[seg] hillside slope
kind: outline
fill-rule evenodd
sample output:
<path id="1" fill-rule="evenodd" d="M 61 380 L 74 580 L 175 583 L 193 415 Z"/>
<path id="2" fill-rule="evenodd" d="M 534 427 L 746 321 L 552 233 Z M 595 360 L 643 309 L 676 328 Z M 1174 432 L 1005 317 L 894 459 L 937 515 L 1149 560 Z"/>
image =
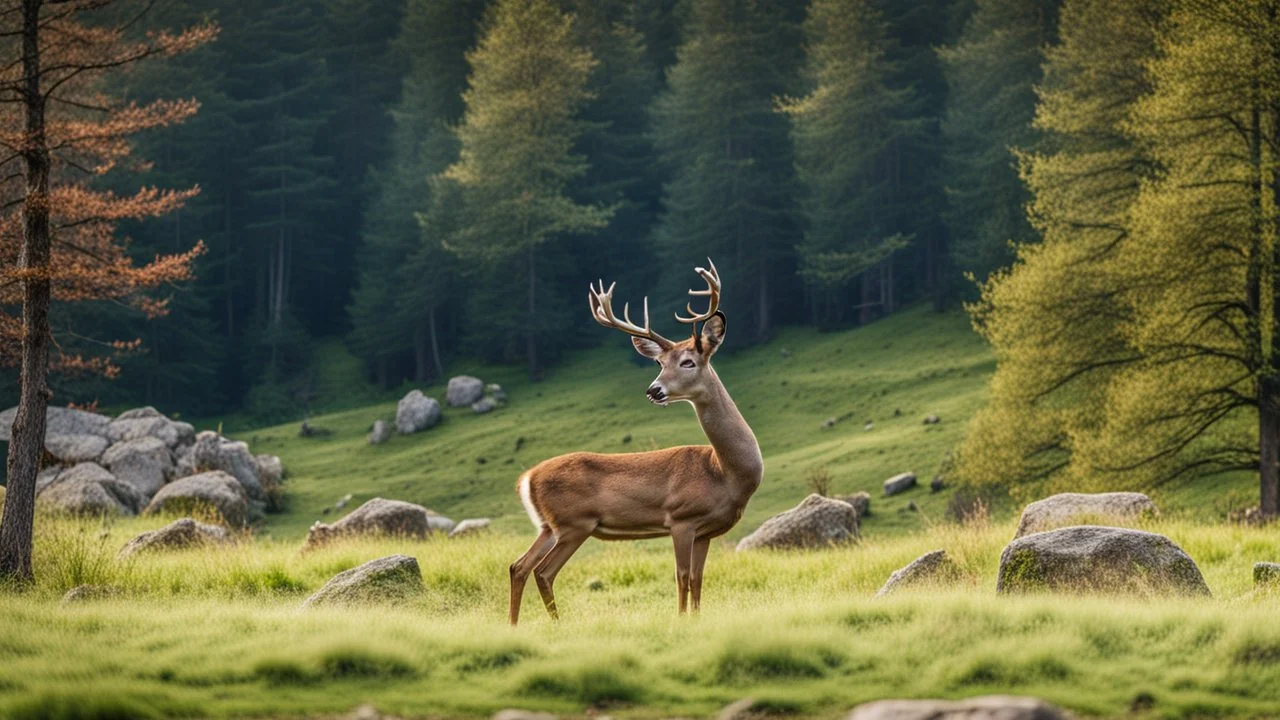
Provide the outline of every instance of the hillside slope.
<path id="1" fill-rule="evenodd" d="M 914 529 L 943 516 L 950 493 L 931 494 L 926 485 L 962 432 L 964 421 L 979 407 L 994 362 L 962 313 L 936 314 L 921 306 L 867 328 L 824 334 L 808 329 L 786 329 L 767 345 L 717 358 L 716 368 L 758 436 L 767 462 L 765 479 L 732 537 L 739 537 L 770 515 L 793 505 L 807 493 L 805 477 L 810 470 L 824 465 L 832 475 L 832 492 L 870 491 L 875 498 L 867 531 Z M 633 362 L 631 347 L 612 342 L 608 346 L 577 353 L 536 384 L 523 379 L 516 367 L 457 366 L 451 369 L 505 385 L 511 404 L 488 415 L 476 415 L 468 409 L 446 409 L 443 424 L 419 434 L 395 437 L 383 446 L 368 446 L 365 436 L 373 420 L 394 418 L 394 401 L 315 417 L 311 424 L 333 431 L 324 438 L 298 438 L 296 423 L 238 434 L 258 451 L 282 455 L 289 472 L 289 512 L 269 518 L 267 531 L 282 537 L 300 536 L 315 519 L 331 520 L 341 513 L 323 511 L 348 492 L 354 496 L 350 508 L 376 495 L 417 502 L 455 518 L 485 516 L 496 518 L 498 527 L 526 533 L 528 523 L 512 487 L 521 471 L 548 457 L 574 450 L 621 452 L 705 441 L 688 404 L 657 408 L 643 396 L 655 373 L 653 365 Z M 923 487 L 892 499 L 879 498 L 882 480 L 907 469 L 918 473 Z M 923 425 L 922 418 L 932 412 L 943 418 L 938 425 Z M 442 386 L 423 387 L 428 395 L 443 399 Z M 842 418 L 832 429 L 821 428 L 828 417 Z M 920 512 L 905 508 L 914 499 Z"/>

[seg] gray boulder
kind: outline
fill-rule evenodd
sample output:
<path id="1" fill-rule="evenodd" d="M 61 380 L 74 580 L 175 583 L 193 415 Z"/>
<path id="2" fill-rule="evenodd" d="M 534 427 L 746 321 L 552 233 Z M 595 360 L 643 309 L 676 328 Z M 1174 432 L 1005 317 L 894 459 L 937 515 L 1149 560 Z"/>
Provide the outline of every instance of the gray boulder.
<path id="1" fill-rule="evenodd" d="M 258 471 L 258 463 L 244 442 L 232 441 L 211 431 L 202 431 L 196 435 L 193 443 L 179 461 L 177 475 L 184 476 L 213 471 L 220 471 L 233 477 L 241 486 L 244 492 L 250 499 L 261 500 L 265 498 L 265 493 Z"/>
<path id="2" fill-rule="evenodd" d="M 1069 720 L 1070 716 L 1062 710 L 1037 698 L 1013 696 L 982 696 L 957 701 L 935 700 L 881 700 L 859 705 L 847 716 L 845 720 Z"/>
<path id="3" fill-rule="evenodd" d="M 151 407 L 144 407 L 126 411 L 106 425 L 106 436 L 116 443 L 148 437 L 159 438 L 169 449 L 190 440 L 193 429 L 188 423 L 176 423 Z"/>
<path id="4" fill-rule="evenodd" d="M 891 574 L 886 582 L 876 594 L 877 597 L 884 596 L 896 591 L 916 586 L 929 584 L 943 578 L 954 567 L 945 550 L 940 549 L 924 554 L 909 564 Z"/>
<path id="5" fill-rule="evenodd" d="M 259 454 L 254 456 L 254 461 L 258 476 L 264 487 L 268 488 L 279 485 L 284 479 L 284 470 L 282 462 L 278 456 L 267 454 Z"/>
<path id="6" fill-rule="evenodd" d="M 139 438 L 119 442 L 110 446 L 102 456 L 102 464 L 106 466 L 116 478 L 133 486 L 140 494 L 149 498 L 159 491 L 173 470 L 172 456 L 169 449 L 161 439 L 151 436 L 144 436 Z"/>
<path id="7" fill-rule="evenodd" d="M 463 375 L 451 378 L 448 383 L 446 393 L 446 401 L 450 407 L 467 407 L 480 400 L 484 391 L 484 383 L 478 378 Z"/>
<path id="8" fill-rule="evenodd" d="M 426 396 L 419 390 L 414 389 L 407 394 L 398 402 L 395 422 L 397 431 L 401 434 L 411 434 L 432 427 L 438 423 L 441 416 L 441 409 L 439 403 L 434 399 Z"/>
<path id="9" fill-rule="evenodd" d="M 484 397 L 479 400 L 471 404 L 471 408 L 475 413 L 480 414 L 488 413 L 497 407 L 497 403 L 492 397 Z"/>
<path id="10" fill-rule="evenodd" d="M 486 395 L 492 398 L 496 402 L 500 404 L 504 404 L 507 402 L 508 398 L 506 391 L 501 385 L 495 383 L 486 384 L 484 391 Z"/>
<path id="11" fill-rule="evenodd" d="M 1134 492 L 1112 492 L 1095 494 L 1062 493 L 1031 503 L 1024 508 L 1015 537 L 1019 537 L 1060 527 L 1078 524 L 1081 520 L 1096 524 L 1104 524 L 1107 520 L 1130 521 L 1146 514 L 1155 514 L 1159 511 L 1147 495 Z"/>
<path id="12" fill-rule="evenodd" d="M 182 478 L 163 487 L 153 498 L 145 510 L 145 514 L 170 513 L 188 513 L 199 507 L 210 507 L 216 510 L 227 524 L 237 528 L 247 524 L 250 518 L 249 500 L 242 485 L 234 477 L 223 471 L 214 470 Z"/>
<path id="13" fill-rule="evenodd" d="M 303 608 L 324 605 L 387 602 L 401 602 L 423 592 L 421 572 L 416 559 L 405 555 L 393 555 L 371 561 L 338 574 L 303 602 Z"/>
<path id="14" fill-rule="evenodd" d="M 996 592 L 1005 593 L 1049 590 L 1075 592 L 1131 593 L 1140 595 L 1169 594 L 1208 596 L 1210 592 L 1195 562 L 1179 547 L 1164 535 L 1130 529 L 1096 526 L 1074 526 L 1015 538 L 1002 552 Z"/>
<path id="15" fill-rule="evenodd" d="M 50 406 L 46 410 L 46 439 L 52 435 L 97 435 L 106 436 L 106 426 L 112 420 L 105 416 L 71 408 Z M 0 441 L 11 442 L 12 425 L 18 409 L 14 407 L 0 413 Z"/>
<path id="16" fill-rule="evenodd" d="M 50 479 L 45 475 L 43 488 L 38 480 L 38 500 L 41 506 L 50 511 L 81 515 L 136 515 L 146 500 L 131 485 L 119 481 L 108 471 L 95 463 L 88 462 L 60 471 Z"/>
<path id="17" fill-rule="evenodd" d="M 487 518 L 481 519 L 465 519 L 459 522 L 448 534 L 448 538 L 454 538 L 482 534 L 488 531 L 491 521 Z"/>
<path id="18" fill-rule="evenodd" d="M 448 533 L 454 529 L 454 522 L 422 506 L 402 501 L 373 498 L 333 524 L 317 522 L 310 528 L 303 550 L 321 546 L 334 539 L 346 536 L 384 536 L 422 538 L 432 531 Z"/>
<path id="19" fill-rule="evenodd" d="M 376 420 L 368 436 L 368 443 L 371 445 L 376 445 L 384 443 L 391 438 L 391 427 L 383 420 Z"/>
<path id="20" fill-rule="evenodd" d="M 181 518 L 159 529 L 138 535 L 128 542 L 119 553 L 119 557 L 125 558 L 141 552 L 160 550 L 182 549 L 206 545 L 223 544 L 231 541 L 231 535 L 224 527 L 202 523 L 190 518 Z"/>
<path id="21" fill-rule="evenodd" d="M 54 457 L 63 463 L 72 465 L 77 463 L 89 461 L 97 461 L 109 445 L 109 440 L 101 435 L 85 434 L 61 435 L 46 434 L 45 443 L 45 449 Z"/>
<path id="22" fill-rule="evenodd" d="M 1280 563 L 1270 562 L 1256 562 L 1253 567 L 1253 578 L 1256 587 L 1267 586 L 1280 586 Z"/>
<path id="23" fill-rule="evenodd" d="M 852 494 L 836 497 L 835 499 L 848 503 L 854 508 L 859 518 L 869 515 L 870 511 L 871 495 L 865 491 L 860 491 Z"/>
<path id="24" fill-rule="evenodd" d="M 883 490 L 886 497 L 898 494 L 916 486 L 917 480 L 916 475 L 912 472 L 905 472 L 887 479 L 883 484 Z"/>
<path id="25" fill-rule="evenodd" d="M 95 600 L 117 597 L 123 594 L 119 588 L 105 585 L 87 584 L 81 584 L 70 589 L 63 596 L 61 601 L 64 605 Z"/>
<path id="26" fill-rule="evenodd" d="M 507 708 L 499 711 L 492 715 L 490 720 L 559 720 L 557 715 L 549 713 L 519 709 Z"/>
<path id="27" fill-rule="evenodd" d="M 817 548 L 850 541 L 858 537 L 858 515 L 849 503 L 824 497 L 812 493 L 797 506 L 765 521 L 757 530 L 741 540 L 736 547 L 738 551 L 766 548 L 776 549 L 789 548 Z"/>

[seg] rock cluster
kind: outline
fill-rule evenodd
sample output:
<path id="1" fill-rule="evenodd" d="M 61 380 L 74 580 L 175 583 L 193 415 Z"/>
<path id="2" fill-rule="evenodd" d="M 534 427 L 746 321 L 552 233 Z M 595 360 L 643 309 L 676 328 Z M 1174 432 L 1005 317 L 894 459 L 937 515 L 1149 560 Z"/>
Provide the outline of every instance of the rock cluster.
<path id="1" fill-rule="evenodd" d="M 228 523 L 239 525 L 249 522 L 262 508 L 285 474 L 278 456 L 251 454 L 246 443 L 232 441 L 208 430 L 197 434 L 191 424 L 172 420 L 150 406 L 129 410 L 114 418 L 69 408 L 51 407 L 47 410 L 45 448 L 59 463 L 43 469 L 37 480 L 37 497 L 41 506 L 49 510 L 88 515 L 107 514 L 128 515 L 191 507 L 205 501 L 221 512 Z M 0 439 L 9 440 L 16 407 L 0 413 Z M 186 478 L 206 475 L 213 471 L 229 477 L 236 487 L 230 489 L 221 478 L 180 482 Z"/>
<path id="2" fill-rule="evenodd" d="M 849 503 L 820 496 L 816 494 L 810 494 L 796 507 L 766 520 L 756 531 L 741 540 L 736 547 L 738 551 L 765 548 L 775 549 L 823 547 L 846 542 L 858 538 L 858 514 Z"/>

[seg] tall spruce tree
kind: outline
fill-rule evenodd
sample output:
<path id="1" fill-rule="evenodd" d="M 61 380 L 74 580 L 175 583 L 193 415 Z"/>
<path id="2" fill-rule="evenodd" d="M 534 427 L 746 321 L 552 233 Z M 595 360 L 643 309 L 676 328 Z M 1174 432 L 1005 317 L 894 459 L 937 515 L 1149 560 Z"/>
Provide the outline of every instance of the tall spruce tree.
<path id="1" fill-rule="evenodd" d="M 587 172 L 587 162 L 573 149 L 584 128 L 576 114 L 590 96 L 586 85 L 596 60 L 576 41 L 572 17 L 560 11 L 550 0 L 497 0 L 486 13 L 483 35 L 476 48 L 466 55 L 471 69 L 463 119 L 456 131 L 461 144 L 460 159 L 443 174 L 443 179 L 456 183 L 462 206 L 462 219 L 447 243 L 450 250 L 475 269 L 471 273 L 484 293 L 474 296 L 469 325 L 490 336 L 523 338 L 523 355 L 532 379 L 541 375 L 540 349 L 563 330 L 567 315 L 555 312 L 540 289 L 545 265 L 569 260 L 557 241 L 605 227 L 614 210 L 577 202 L 568 195 L 569 185 Z M 510 291 L 512 286 L 523 287 L 521 296 Z"/>
<path id="2" fill-rule="evenodd" d="M 1013 259 L 1011 244 L 1034 241 L 1035 237 L 1024 208 L 1029 196 L 1018 174 L 1014 149 L 1033 150 L 1041 135 L 1032 124 L 1036 103 L 1035 87 L 1042 79 L 1043 48 L 1054 42 L 1060 0 L 978 0 L 956 44 L 939 49 L 949 87 L 946 114 L 943 130 L 946 143 L 947 211 L 953 266 L 983 282 L 993 270 L 1007 266 Z"/>
<path id="3" fill-rule="evenodd" d="M 1132 315 L 1120 297 L 1115 261 L 1131 237 L 1127 220 L 1142 181 L 1151 173 L 1150 159 L 1125 131 L 1132 108 L 1151 89 L 1147 66 L 1156 53 L 1156 30 L 1163 7 L 1147 0 L 1067 0 L 1059 18 L 1060 43 L 1047 50 L 1035 125 L 1045 136 L 1039 151 L 1022 157 L 1022 174 L 1032 195 L 1028 217 L 1043 241 L 1019 246 L 1013 267 L 995 273 L 982 287 L 981 299 L 972 309 L 979 332 L 992 344 L 998 362 L 987 405 L 974 417 L 958 456 L 958 472 L 974 483 L 1030 482 L 1058 476 L 1070 463 L 1073 444 L 1101 424 L 1109 384 L 1118 370 L 1138 359 L 1119 327 Z"/>
<path id="4" fill-rule="evenodd" d="M 739 337 L 756 342 L 766 339 L 771 331 L 779 291 L 786 289 L 795 269 L 790 250 L 797 238 L 791 211 L 795 185 L 786 119 L 774 111 L 774 101 L 793 86 L 799 53 L 798 29 L 788 19 L 785 3 L 762 0 L 691 0 L 676 63 L 668 71 L 666 91 L 657 99 L 653 111 L 656 146 L 671 175 L 663 194 L 663 214 L 656 233 L 664 266 L 672 270 L 698 264 L 709 254 L 735 281 L 726 285 L 724 303 L 747 328 Z"/>

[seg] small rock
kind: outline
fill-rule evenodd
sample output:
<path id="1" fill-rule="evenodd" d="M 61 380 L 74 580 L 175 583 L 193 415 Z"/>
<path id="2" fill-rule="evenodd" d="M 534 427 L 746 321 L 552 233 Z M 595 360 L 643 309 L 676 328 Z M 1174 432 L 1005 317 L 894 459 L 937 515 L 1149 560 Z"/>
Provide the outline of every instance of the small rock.
<path id="1" fill-rule="evenodd" d="M 325 437 L 332 434 L 331 430 L 327 428 L 312 425 L 309 421 L 304 420 L 300 426 L 298 436 L 305 438 Z"/>
<path id="2" fill-rule="evenodd" d="M 370 561 L 336 575 L 317 591 L 303 602 L 303 608 L 321 605 L 388 602 L 401 602 L 422 592 L 424 588 L 419 564 L 415 558 L 403 555 L 394 555 Z"/>
<path id="3" fill-rule="evenodd" d="M 906 509 L 911 512 L 918 512 L 919 510 L 918 506 L 914 500 L 907 503 Z"/>
<path id="4" fill-rule="evenodd" d="M 869 431 L 873 430 L 874 426 L 874 423 L 869 421 L 864 426 L 864 431 Z"/>
<path id="5" fill-rule="evenodd" d="M 72 588 L 65 593 L 61 600 L 62 604 L 69 604 L 120 596 L 123 592 L 118 588 L 104 585 L 88 584 L 81 584 Z"/>
<path id="6" fill-rule="evenodd" d="M 441 416 L 441 410 L 439 402 L 432 398 L 426 396 L 419 390 L 414 389 L 407 394 L 398 402 L 395 423 L 397 432 L 404 435 L 415 433 L 432 427 L 439 423 Z"/>
<path id="7" fill-rule="evenodd" d="M 142 533 L 128 542 L 119 553 L 119 557 L 126 558 L 143 551 L 182 549 L 210 544 L 224 544 L 231 541 L 231 535 L 225 528 L 198 522 L 191 518 L 182 518 L 154 531 Z"/>
<path id="8" fill-rule="evenodd" d="M 586 585 L 587 589 L 591 591 L 600 591 L 604 590 L 606 586 L 603 580 L 597 577 L 589 579 Z"/>
<path id="9" fill-rule="evenodd" d="M 883 483 L 883 491 L 885 497 L 896 495 L 916 486 L 917 480 L 916 475 L 912 472 L 905 472 L 890 478 Z"/>
<path id="10" fill-rule="evenodd" d="M 480 400 L 484 391 L 484 383 L 476 377 L 463 375 L 454 377 L 449 380 L 446 391 L 446 401 L 450 407 L 467 407 Z"/>
<path id="11" fill-rule="evenodd" d="M 339 510 L 345 508 L 348 503 L 353 499 L 353 495 L 351 493 L 347 493 L 334 504 L 334 508 Z"/>
<path id="12" fill-rule="evenodd" d="M 894 413 L 894 417 L 901 417 L 903 413 L 901 409 L 899 408 L 895 408 Z"/>
<path id="13" fill-rule="evenodd" d="M 339 537 L 364 535 L 421 538 L 434 531 L 447 533 L 455 527 L 453 521 L 416 504 L 374 497 L 334 524 L 314 523 L 309 532 L 303 550 L 310 550 Z"/>
<path id="14" fill-rule="evenodd" d="M 956 701 L 936 700 L 881 700 L 859 705 L 847 716 L 845 720 L 1069 720 L 1070 716 L 1058 708 L 1036 698 L 1012 696 L 983 696 Z"/>
<path id="15" fill-rule="evenodd" d="M 721 709 L 717 716 L 717 720 L 746 720 L 754 716 L 756 703 L 755 699 L 749 697 L 741 699 L 730 704 Z"/>
<path id="16" fill-rule="evenodd" d="M 490 397 L 484 397 L 479 400 L 471 404 L 471 408 L 475 413 L 480 414 L 488 413 L 497 407 L 496 401 Z"/>
<path id="17" fill-rule="evenodd" d="M 632 442 L 632 435 L 628 434 L 627 434 L 623 436 L 622 441 L 623 444 L 627 444 L 631 442 Z"/>
<path id="18" fill-rule="evenodd" d="M 940 423 L 940 419 L 938 415 L 934 414 L 929 414 L 924 417 L 923 422 L 924 425 L 932 425 Z"/>
<path id="19" fill-rule="evenodd" d="M 829 429 L 834 427 L 838 421 L 836 417 L 830 417 L 823 421 L 821 427 L 824 429 Z"/>
<path id="20" fill-rule="evenodd" d="M 939 492 L 945 488 L 945 482 L 942 475 L 935 475 L 930 484 L 931 492 L 935 493 Z"/>
<path id="21" fill-rule="evenodd" d="M 491 720 L 559 720 L 558 716 L 548 713 L 516 709 L 503 709 L 491 716 Z"/>
<path id="22" fill-rule="evenodd" d="M 494 401 L 500 404 L 506 404 L 508 397 L 506 392 L 500 384 L 493 383 L 486 385 L 485 392 L 488 396 L 492 397 Z"/>
<path id="23" fill-rule="evenodd" d="M 215 470 L 186 477 L 164 486 L 152 499 L 144 512 L 149 515 L 160 513 L 188 513 L 202 506 L 214 508 L 226 523 L 234 527 L 244 527 L 250 520 L 250 510 L 248 498 L 241 484 L 226 472 Z"/>
<path id="24" fill-rule="evenodd" d="M 391 429 L 388 423 L 380 419 L 374 422 L 372 429 L 368 436 L 368 443 L 371 445 L 378 445 L 383 443 L 390 439 L 391 435 Z"/>
<path id="25" fill-rule="evenodd" d="M 835 499 L 848 503 L 854 508 L 859 518 L 870 515 L 871 495 L 865 491 L 860 491 L 852 494 L 836 497 Z"/>
<path id="26" fill-rule="evenodd" d="M 895 591 L 932 582 L 953 568 L 950 560 L 945 551 L 940 549 L 925 554 L 893 573 L 882 587 L 876 594 L 877 598 Z"/>
<path id="27" fill-rule="evenodd" d="M 1158 510 L 1149 497 L 1142 493 L 1130 492 L 1111 492 L 1094 494 L 1062 493 L 1028 504 L 1023 510 L 1015 537 L 1080 523 L 1084 521 L 1097 525 L 1105 525 L 1107 520 L 1130 521 L 1146 514 L 1157 514 Z"/>
<path id="28" fill-rule="evenodd" d="M 768 519 L 755 531 L 740 541 L 737 546 L 737 551 L 765 548 L 775 549 L 788 548 L 809 548 L 824 547 L 849 541 L 858 538 L 858 515 L 849 503 L 810 494 L 796 507 Z"/>
<path id="29" fill-rule="evenodd" d="M 454 538 L 482 534 L 488 531 L 491 521 L 487 518 L 475 518 L 461 520 L 448 534 L 448 538 Z"/>
<path id="30" fill-rule="evenodd" d="M 1280 584 L 1280 563 L 1270 562 L 1256 562 L 1253 567 L 1253 577 L 1255 586 L 1259 586 Z"/>

